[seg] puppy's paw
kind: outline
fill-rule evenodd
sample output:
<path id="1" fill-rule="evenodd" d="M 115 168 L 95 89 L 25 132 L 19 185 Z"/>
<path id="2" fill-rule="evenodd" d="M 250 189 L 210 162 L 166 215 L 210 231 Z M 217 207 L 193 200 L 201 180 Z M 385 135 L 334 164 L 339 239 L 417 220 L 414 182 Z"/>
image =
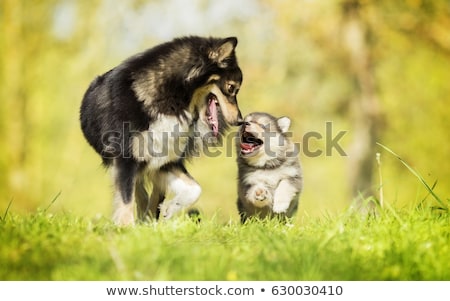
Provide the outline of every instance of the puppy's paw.
<path id="1" fill-rule="evenodd" d="M 256 189 L 254 193 L 254 196 L 256 200 L 261 201 L 265 200 L 268 196 L 268 191 L 266 189 L 259 187 L 261 188 Z"/>
<path id="2" fill-rule="evenodd" d="M 261 186 L 254 186 L 249 190 L 247 194 L 247 198 L 257 207 L 262 207 L 270 205 L 272 201 L 272 197 L 270 193 L 265 187 Z"/>
<path id="3" fill-rule="evenodd" d="M 289 207 L 290 203 L 288 202 L 275 202 L 273 206 L 273 212 L 276 213 L 286 213 L 286 212 Z"/>

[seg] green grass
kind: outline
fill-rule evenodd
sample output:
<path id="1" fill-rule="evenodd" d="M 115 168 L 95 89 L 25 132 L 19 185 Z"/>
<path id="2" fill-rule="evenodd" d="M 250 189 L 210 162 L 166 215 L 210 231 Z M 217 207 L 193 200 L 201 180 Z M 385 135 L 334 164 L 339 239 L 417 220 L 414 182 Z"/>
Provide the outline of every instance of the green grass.
<path id="1" fill-rule="evenodd" d="M 275 220 L 263 221 L 253 220 L 243 225 L 235 221 L 224 224 L 215 218 L 202 218 L 201 222 L 182 216 L 169 221 L 149 223 L 125 228 L 115 227 L 108 218 L 89 219 L 63 213 L 49 214 L 48 210 L 56 201 L 60 194 L 53 199 L 48 207 L 31 215 L 20 215 L 9 212 L 11 202 L 0 218 L 0 280 L 345 280 L 450 280 L 450 199 L 443 200 L 433 192 L 435 185 L 428 185 L 422 176 L 390 149 L 380 144 L 387 151 L 398 158 L 403 165 L 425 186 L 432 200 L 428 201 L 426 197 L 415 206 L 408 209 L 396 209 L 388 203 L 378 202 L 374 197 L 367 200 L 379 204 L 374 214 L 362 214 L 350 208 L 340 216 L 309 217 L 304 214 L 286 223 Z"/>
<path id="2" fill-rule="evenodd" d="M 317 218 L 306 218 L 286 224 L 273 221 L 253 221 L 244 225 L 237 223 L 222 224 L 212 219 L 196 223 L 188 218 L 181 217 L 171 221 L 137 226 L 133 228 L 119 228 L 111 224 L 108 219 L 87 220 L 68 214 L 48 214 L 43 210 L 29 216 L 4 213 L 0 222 L 0 280 L 7 280 L 450 280 L 450 219 L 448 211 L 435 211 L 424 207 L 401 211 L 386 208 L 376 216 L 363 217 L 350 211 L 341 216 Z"/>

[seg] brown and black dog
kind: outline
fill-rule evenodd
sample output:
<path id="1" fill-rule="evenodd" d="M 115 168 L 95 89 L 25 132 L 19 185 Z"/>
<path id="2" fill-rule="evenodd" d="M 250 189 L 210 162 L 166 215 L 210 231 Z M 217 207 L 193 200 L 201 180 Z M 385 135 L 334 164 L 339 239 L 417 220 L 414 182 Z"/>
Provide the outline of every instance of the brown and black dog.
<path id="1" fill-rule="evenodd" d="M 242 81 L 242 72 L 238 65 L 235 53 L 237 39 L 233 37 L 225 38 L 208 38 L 191 36 L 176 39 L 132 56 L 116 67 L 93 80 L 83 98 L 80 112 L 81 128 L 88 142 L 102 158 L 105 165 L 113 169 L 115 191 L 113 219 L 116 224 L 125 225 L 135 224 L 135 202 L 137 206 L 137 215 L 142 221 L 148 217 L 168 219 L 181 210 L 193 204 L 200 197 L 201 189 L 197 182 L 188 174 L 183 161 L 194 154 L 212 140 L 219 140 L 229 125 L 238 125 L 242 120 L 236 97 Z M 147 192 L 147 179 L 153 186 L 151 194 Z"/>

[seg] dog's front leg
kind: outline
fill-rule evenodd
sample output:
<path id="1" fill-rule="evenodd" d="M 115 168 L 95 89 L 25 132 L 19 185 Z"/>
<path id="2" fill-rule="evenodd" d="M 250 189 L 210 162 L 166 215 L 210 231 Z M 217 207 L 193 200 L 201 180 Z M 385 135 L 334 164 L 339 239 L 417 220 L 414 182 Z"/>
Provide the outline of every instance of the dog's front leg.
<path id="1" fill-rule="evenodd" d="M 199 184 L 184 170 L 184 167 L 179 169 L 173 169 L 167 172 L 166 176 L 168 193 L 172 198 L 165 201 L 160 207 L 160 214 L 162 218 L 167 219 L 171 218 L 175 214 L 179 212 L 179 211 L 188 207 L 197 201 L 201 193 L 201 188 Z"/>
<path id="2" fill-rule="evenodd" d="M 135 218 L 134 217 L 134 201 L 136 178 L 138 171 L 138 163 L 131 159 L 121 158 L 115 158 L 113 166 L 113 173 L 115 190 L 114 194 L 113 211 L 113 216 L 112 218 L 115 224 L 122 226 L 130 225 L 134 225 Z"/>
<path id="3" fill-rule="evenodd" d="M 299 193 L 295 187 L 289 180 L 285 179 L 280 182 L 275 190 L 274 196 L 273 209 L 274 213 L 289 213 L 288 210 L 290 207 L 293 208 L 295 207 L 297 201 L 295 199 Z"/>

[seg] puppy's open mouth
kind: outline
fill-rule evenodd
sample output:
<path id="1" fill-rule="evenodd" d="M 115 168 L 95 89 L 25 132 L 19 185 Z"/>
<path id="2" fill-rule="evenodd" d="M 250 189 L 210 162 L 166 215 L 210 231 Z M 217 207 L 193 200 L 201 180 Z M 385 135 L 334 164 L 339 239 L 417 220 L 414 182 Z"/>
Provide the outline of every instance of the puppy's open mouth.
<path id="1" fill-rule="evenodd" d="M 218 110 L 219 103 L 217 97 L 212 93 L 208 94 L 207 103 L 208 103 L 207 108 L 206 115 L 208 124 L 210 127 L 215 137 L 217 137 L 219 132 Z"/>
<path id="2" fill-rule="evenodd" d="M 263 145 L 263 141 L 260 139 L 256 137 L 251 133 L 249 132 L 243 131 L 241 134 L 241 141 L 240 146 L 242 155 L 247 155 L 252 153 L 257 150 Z"/>

